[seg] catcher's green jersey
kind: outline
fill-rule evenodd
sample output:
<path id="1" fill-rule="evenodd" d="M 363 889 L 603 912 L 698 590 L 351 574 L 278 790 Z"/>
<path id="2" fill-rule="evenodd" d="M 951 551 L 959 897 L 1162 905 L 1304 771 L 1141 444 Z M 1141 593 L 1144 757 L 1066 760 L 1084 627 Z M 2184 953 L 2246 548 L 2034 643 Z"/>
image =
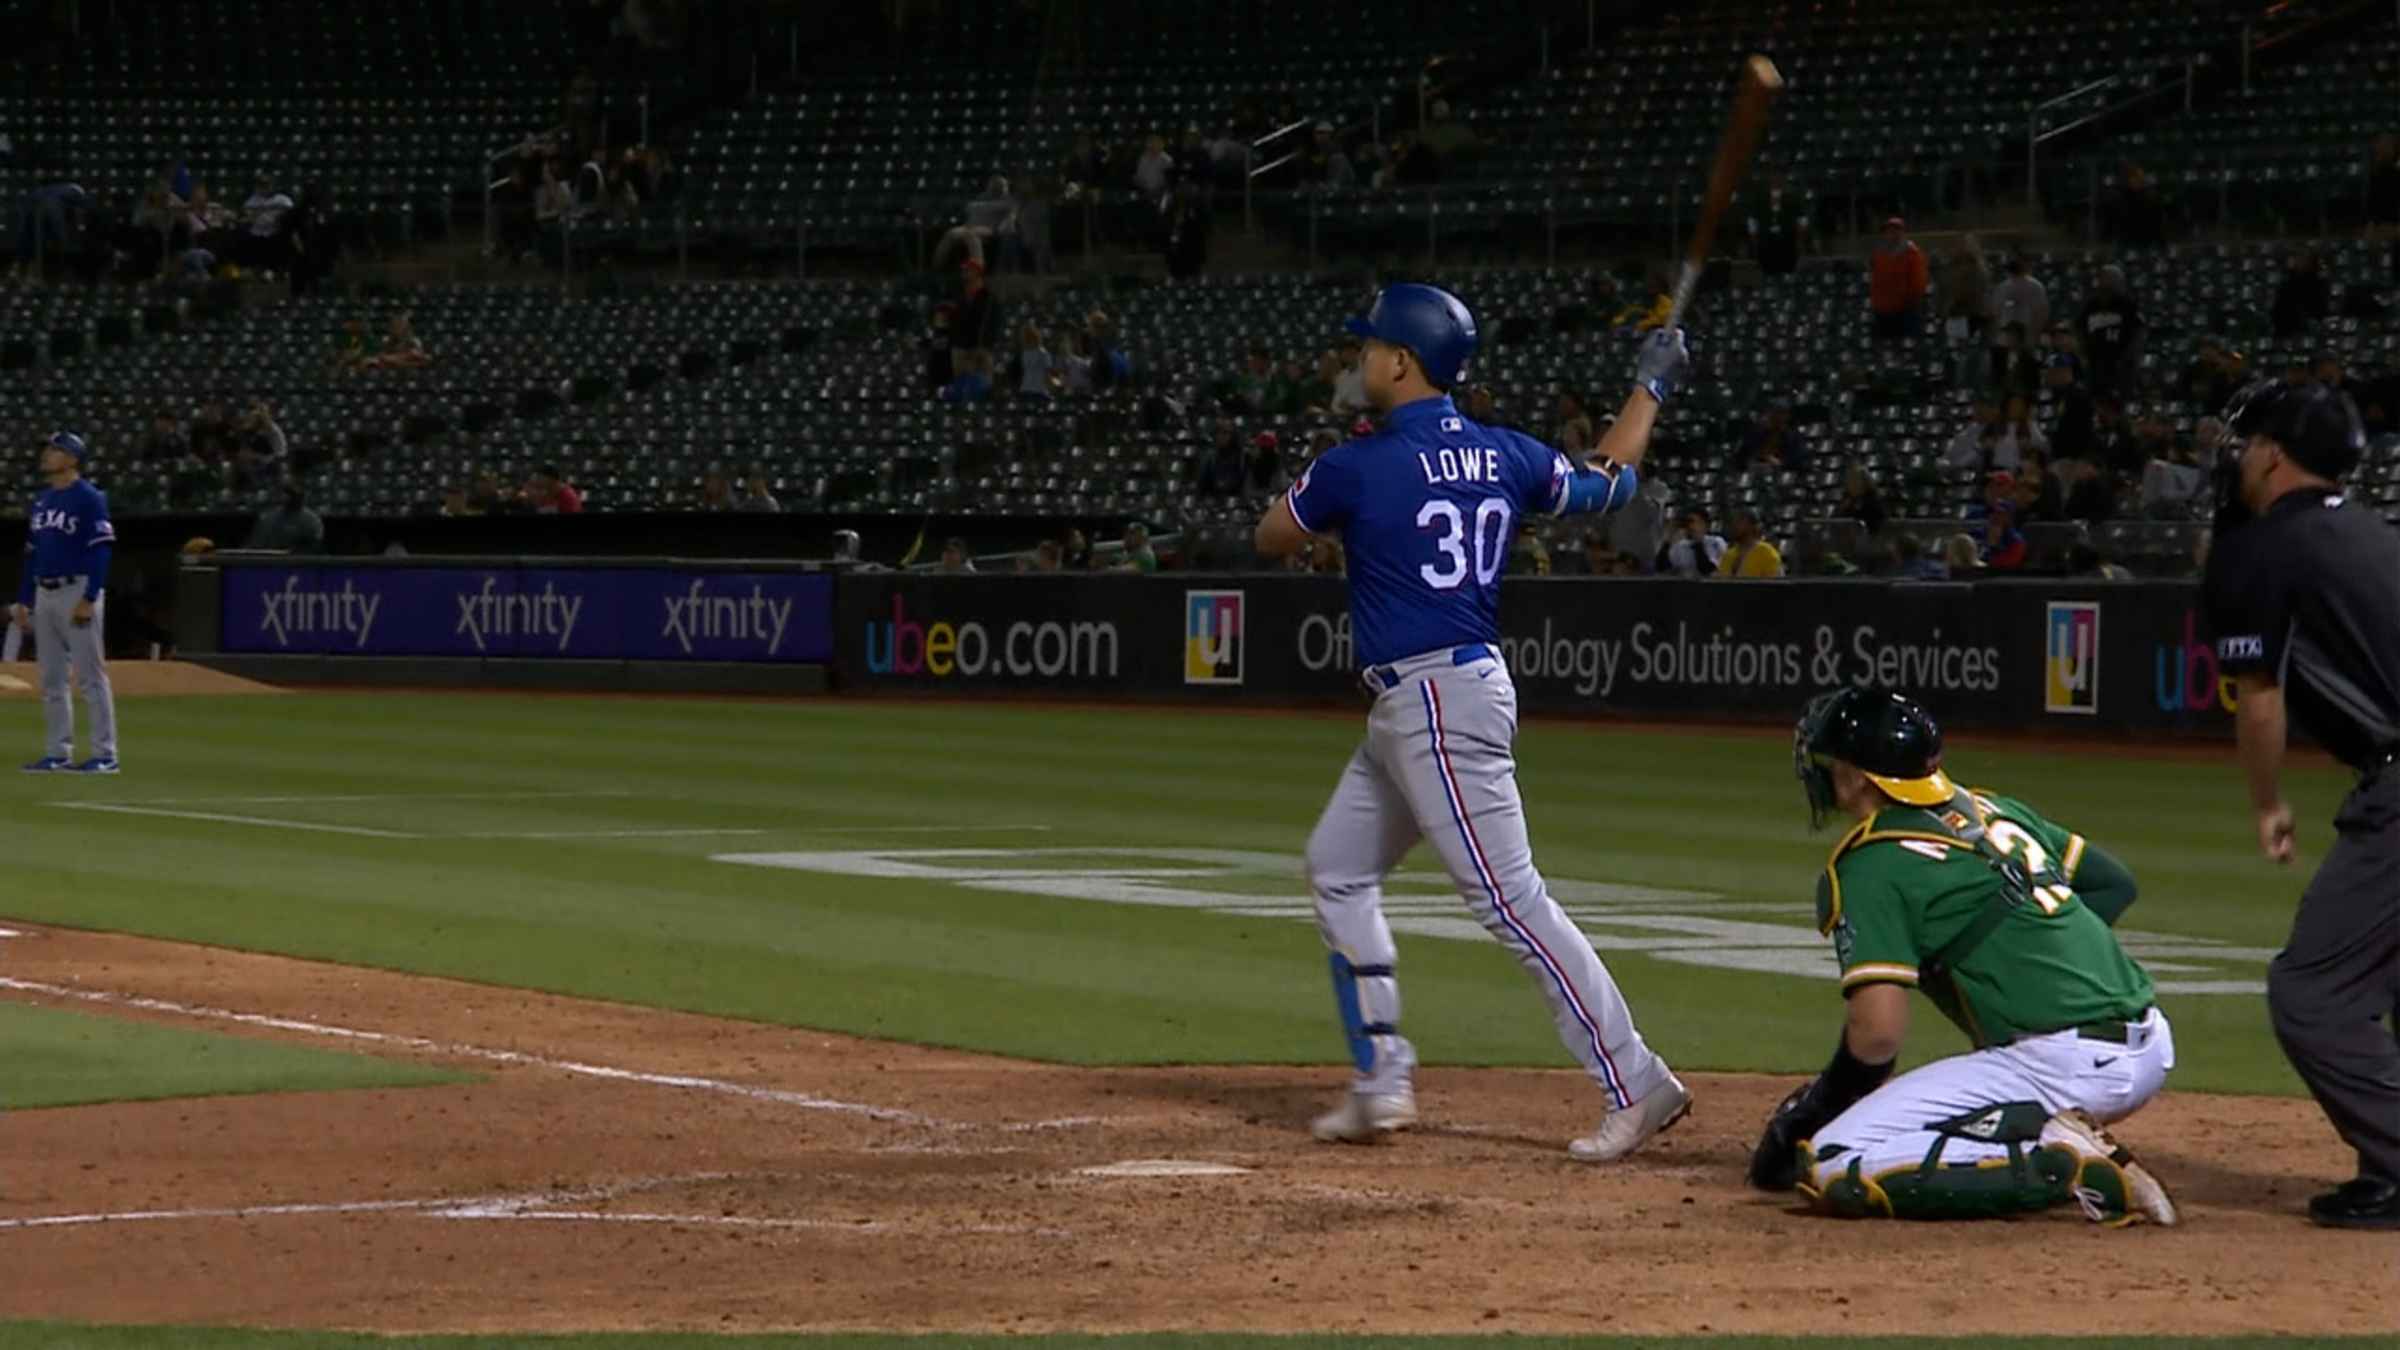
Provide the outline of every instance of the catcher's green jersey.
<path id="1" fill-rule="evenodd" d="M 1845 992 L 1863 983 L 1888 982 L 1920 987 L 1979 1047 L 2101 1020 L 2136 1020 L 2154 1001 L 2149 975 L 2124 952 L 2107 923 L 2077 898 L 2073 886 L 2086 841 L 2011 799 L 1976 790 L 1969 794 L 1985 818 L 1985 839 L 2016 871 L 2015 878 L 1958 834 L 1972 823 L 1949 808 L 1892 807 L 1853 828 L 1836 847 L 1818 887 L 1818 925 L 1834 939 Z M 2021 894 L 1983 938 L 1941 970 L 1933 959 L 2012 890 Z"/>

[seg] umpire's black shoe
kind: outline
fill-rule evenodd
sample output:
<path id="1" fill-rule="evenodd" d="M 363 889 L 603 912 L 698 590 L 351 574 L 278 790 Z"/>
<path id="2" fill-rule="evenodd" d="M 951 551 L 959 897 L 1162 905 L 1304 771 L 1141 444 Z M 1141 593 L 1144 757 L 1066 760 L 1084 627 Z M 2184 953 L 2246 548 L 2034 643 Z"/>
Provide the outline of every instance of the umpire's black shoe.
<path id="1" fill-rule="evenodd" d="M 2310 1217 L 2319 1225 L 2343 1228 L 2400 1230 L 2400 1185 L 2387 1181 L 2362 1177 L 2343 1184 L 2335 1190 L 2315 1197 L 2309 1203 Z"/>

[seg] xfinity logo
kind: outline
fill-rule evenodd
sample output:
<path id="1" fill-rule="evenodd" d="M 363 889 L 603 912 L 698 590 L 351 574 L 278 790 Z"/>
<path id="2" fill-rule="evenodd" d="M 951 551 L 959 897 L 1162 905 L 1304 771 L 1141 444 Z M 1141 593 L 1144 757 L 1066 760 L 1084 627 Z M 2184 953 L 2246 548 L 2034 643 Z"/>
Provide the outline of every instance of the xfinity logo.
<path id="1" fill-rule="evenodd" d="M 556 639 L 556 651 L 565 652 L 570 645 L 585 597 L 559 594 L 553 582 L 545 582 L 539 593 L 501 594 L 497 576 L 486 575 L 481 590 L 457 596 L 457 619 L 454 633 L 469 639 L 478 653 L 487 650 L 486 639 L 519 636 Z"/>
<path id="2" fill-rule="evenodd" d="M 765 641 L 768 656 L 780 652 L 794 603 L 792 599 L 769 600 L 760 585 L 753 583 L 748 597 L 704 595 L 704 582 L 696 577 L 686 595 L 670 595 L 664 598 L 665 614 L 661 635 L 675 640 L 688 656 L 696 639 L 729 639 L 739 641 Z"/>
<path id="3" fill-rule="evenodd" d="M 279 646 L 289 646 L 294 635 L 333 633 L 355 636 L 354 646 L 363 648 L 369 641 L 382 597 L 358 592 L 353 582 L 345 580 L 339 590 L 302 590 L 299 574 L 289 574 L 282 589 L 262 595 L 264 610 L 260 625 L 261 631 L 272 635 Z"/>

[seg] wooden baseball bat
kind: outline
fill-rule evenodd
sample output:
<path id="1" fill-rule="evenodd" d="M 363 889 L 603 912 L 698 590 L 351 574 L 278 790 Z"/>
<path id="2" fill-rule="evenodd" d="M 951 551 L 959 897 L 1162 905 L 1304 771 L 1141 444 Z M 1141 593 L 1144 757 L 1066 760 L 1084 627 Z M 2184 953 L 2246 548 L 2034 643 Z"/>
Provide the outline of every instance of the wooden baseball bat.
<path id="1" fill-rule="evenodd" d="M 1679 322 L 1710 254 L 1717 229 L 1753 157 L 1776 97 L 1782 92 L 1784 81 L 1773 63 L 1765 55 L 1753 54 L 1744 63 L 1740 84 L 1712 168 L 1706 197 L 1674 288 L 1667 327 L 1675 327 Z"/>

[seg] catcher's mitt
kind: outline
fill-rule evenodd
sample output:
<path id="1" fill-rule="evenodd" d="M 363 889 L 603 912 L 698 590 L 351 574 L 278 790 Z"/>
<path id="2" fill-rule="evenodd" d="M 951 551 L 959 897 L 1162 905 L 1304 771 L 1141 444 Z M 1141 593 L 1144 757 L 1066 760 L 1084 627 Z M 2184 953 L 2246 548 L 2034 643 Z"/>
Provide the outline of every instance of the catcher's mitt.
<path id="1" fill-rule="evenodd" d="M 1777 1192 L 1793 1190 L 1799 1179 L 1798 1146 L 1836 1113 L 1823 1110 L 1818 1080 L 1813 1078 L 1788 1094 L 1773 1111 L 1753 1152 L 1748 1173 L 1751 1185 L 1764 1191 Z"/>

